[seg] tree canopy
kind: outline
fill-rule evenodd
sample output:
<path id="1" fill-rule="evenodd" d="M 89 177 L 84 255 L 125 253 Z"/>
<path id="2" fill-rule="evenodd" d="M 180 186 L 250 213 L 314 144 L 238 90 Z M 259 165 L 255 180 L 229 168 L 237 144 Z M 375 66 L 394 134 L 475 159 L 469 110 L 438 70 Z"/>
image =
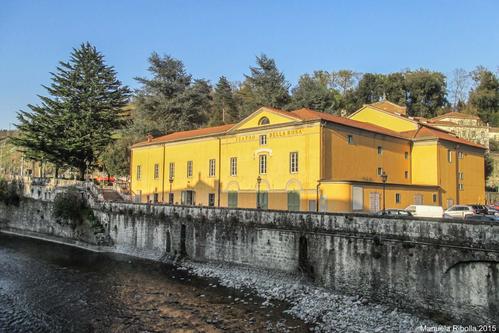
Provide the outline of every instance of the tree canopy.
<path id="1" fill-rule="evenodd" d="M 40 105 L 28 105 L 30 112 L 22 111 L 18 112 L 18 135 L 12 138 L 12 142 L 22 150 L 26 157 L 37 160 L 50 162 L 59 167 L 69 167 L 76 168 L 80 173 L 82 179 L 86 171 L 95 166 L 100 154 L 113 140 L 112 133 L 122 127 L 124 123 L 122 108 L 128 101 L 130 91 L 117 79 L 115 69 L 105 64 L 104 57 L 96 48 L 89 43 L 85 43 L 74 49 L 68 62 L 60 62 L 56 72 L 52 74 L 52 83 L 48 86 L 44 86 L 50 96 L 39 96 L 41 101 Z"/>

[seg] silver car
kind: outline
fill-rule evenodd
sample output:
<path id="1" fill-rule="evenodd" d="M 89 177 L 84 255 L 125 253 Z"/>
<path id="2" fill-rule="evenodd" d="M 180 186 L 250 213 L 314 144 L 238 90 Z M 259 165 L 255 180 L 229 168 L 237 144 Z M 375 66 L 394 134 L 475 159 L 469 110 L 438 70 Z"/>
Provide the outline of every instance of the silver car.
<path id="1" fill-rule="evenodd" d="M 453 205 L 444 212 L 444 217 L 457 218 L 465 218 L 465 216 L 469 215 L 473 215 L 476 213 L 475 212 L 472 206 L 466 205 Z"/>

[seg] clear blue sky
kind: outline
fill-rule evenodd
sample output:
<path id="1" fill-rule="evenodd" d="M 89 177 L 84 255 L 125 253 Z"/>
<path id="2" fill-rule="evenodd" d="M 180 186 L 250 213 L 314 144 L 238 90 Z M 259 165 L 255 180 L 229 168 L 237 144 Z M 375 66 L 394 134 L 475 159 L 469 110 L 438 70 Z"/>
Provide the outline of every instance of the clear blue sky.
<path id="1" fill-rule="evenodd" d="M 362 72 L 386 72 L 422 67 L 449 73 L 456 67 L 471 69 L 480 64 L 493 69 L 499 67 L 499 1 L 444 0 L 410 1 L 244 1 L 144 1 L 118 0 L 44 1 L 2 0 L 0 4 L 0 128 L 7 128 L 14 122 L 17 110 L 26 108 L 27 103 L 37 103 L 36 94 L 45 94 L 41 85 L 50 83 L 50 73 L 60 60 L 67 60 L 72 48 L 85 41 L 91 42 L 106 56 L 107 62 L 115 67 L 121 80 L 132 87 L 138 87 L 133 77 L 146 75 L 148 55 L 153 51 L 174 56 L 184 61 L 188 72 L 197 78 L 205 78 L 215 82 L 220 75 L 226 75 L 230 80 L 241 81 L 258 54 L 264 53 L 276 59 L 278 65 L 291 83 L 295 83 L 300 74 L 318 69 L 331 70 L 347 68 Z"/>

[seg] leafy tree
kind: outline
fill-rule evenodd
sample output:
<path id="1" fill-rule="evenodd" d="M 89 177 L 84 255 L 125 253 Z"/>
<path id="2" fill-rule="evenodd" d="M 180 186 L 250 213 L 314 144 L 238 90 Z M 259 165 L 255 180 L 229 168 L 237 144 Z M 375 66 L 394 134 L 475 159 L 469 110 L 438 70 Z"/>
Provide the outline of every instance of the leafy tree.
<path id="1" fill-rule="evenodd" d="M 128 131 L 124 131 L 120 138 L 119 138 L 109 145 L 103 153 L 101 157 L 101 163 L 103 167 L 107 174 L 111 176 L 124 177 L 129 175 L 130 157 L 130 149 L 131 145 L 135 142 L 133 135 L 129 135 Z"/>
<path id="2" fill-rule="evenodd" d="M 386 75 L 384 82 L 384 91 L 386 99 L 394 103 L 402 106 L 406 105 L 406 96 L 407 94 L 404 73 L 397 72 Z"/>
<path id="3" fill-rule="evenodd" d="M 223 76 L 221 76 L 214 90 L 213 95 L 213 112 L 211 116 L 209 121 L 210 125 L 216 125 L 234 123 L 239 120 L 239 107 L 237 99 L 234 93 L 234 90 L 227 78 Z"/>
<path id="4" fill-rule="evenodd" d="M 57 167 L 66 166 L 73 167 L 79 170 L 81 180 L 88 169 L 94 167 L 99 156 L 112 140 L 112 133 L 123 126 L 121 109 L 127 102 L 130 91 L 117 80 L 115 69 L 105 64 L 103 55 L 93 46 L 88 42 L 81 45 L 78 49 L 73 49 L 69 62 L 61 62 L 57 68 L 57 72 L 52 74 L 52 82 L 50 86 L 44 86 L 51 97 L 40 96 L 41 105 L 28 105 L 32 112 L 19 111 L 18 116 L 18 126 L 19 134 L 11 140 L 30 158 L 37 160 L 53 162 Z"/>
<path id="5" fill-rule="evenodd" d="M 284 108 L 288 103 L 290 99 L 289 91 L 290 85 L 285 79 L 283 73 L 279 71 L 274 60 L 264 55 L 256 57 L 257 67 L 250 67 L 251 75 L 245 75 L 245 80 L 239 91 L 243 101 L 244 115 L 248 114 L 263 106 L 268 106 L 278 108 Z"/>
<path id="6" fill-rule="evenodd" d="M 305 74 L 300 77 L 298 84 L 292 91 L 292 99 L 290 105 L 293 108 L 302 108 L 304 107 L 333 114 L 338 112 L 340 105 L 340 101 L 341 97 L 338 91 L 337 91 L 330 86 L 330 78 L 328 73 L 323 71 L 315 71 L 313 75 Z"/>
<path id="7" fill-rule="evenodd" d="M 412 116 L 428 117 L 433 117 L 437 114 L 437 110 L 447 104 L 446 95 L 446 78 L 441 72 L 433 72 L 421 69 L 416 71 L 407 71 L 405 74 L 406 94 L 407 98 L 408 114 Z"/>
<path id="8" fill-rule="evenodd" d="M 197 127 L 205 122 L 206 116 L 205 111 L 210 108 L 210 93 L 211 89 L 205 80 L 193 80 L 191 75 L 187 74 L 181 61 L 169 56 L 160 57 L 156 52 L 149 57 L 149 71 L 152 75 L 152 79 L 144 78 L 135 78 L 138 82 L 142 84 L 142 88 L 138 91 L 135 99 L 136 111 L 133 125 L 136 132 L 142 135 L 149 133 L 164 133 L 173 131 L 188 130 Z"/>
<path id="9" fill-rule="evenodd" d="M 380 100 L 385 97 L 385 92 L 384 88 L 385 84 L 385 76 L 381 74 L 366 73 L 361 78 L 356 89 L 356 98 L 357 108 L 361 107 L 364 104 L 368 104 L 376 102 Z"/>
<path id="10" fill-rule="evenodd" d="M 461 68 L 457 68 L 452 72 L 452 76 L 450 80 L 449 95 L 451 104 L 454 111 L 459 111 L 463 108 L 466 101 L 466 95 L 469 85 L 469 80 L 470 76 L 468 72 Z"/>
<path id="11" fill-rule="evenodd" d="M 499 126 L 499 77 L 485 68 L 479 67 L 472 74 L 472 76 L 476 86 L 470 93 L 469 98 L 469 103 L 476 109 L 479 116 L 483 121 L 493 126 Z"/>
<path id="12" fill-rule="evenodd" d="M 494 162 L 492 158 L 491 159 L 490 154 L 486 153 L 485 155 L 484 162 L 484 166 L 485 180 L 486 180 L 492 175 L 494 166 Z"/>
<path id="13" fill-rule="evenodd" d="M 350 91 L 354 89 L 361 74 L 357 72 L 350 70 L 343 69 L 336 71 L 330 73 L 330 78 L 332 87 L 340 92 L 343 97 Z"/>

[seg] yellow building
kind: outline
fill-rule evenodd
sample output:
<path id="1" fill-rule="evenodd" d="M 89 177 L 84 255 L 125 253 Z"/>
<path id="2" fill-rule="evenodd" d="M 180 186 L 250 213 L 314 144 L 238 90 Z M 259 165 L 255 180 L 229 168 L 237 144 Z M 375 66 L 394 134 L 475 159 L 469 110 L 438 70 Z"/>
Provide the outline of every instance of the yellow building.
<path id="1" fill-rule="evenodd" d="M 422 124 L 398 111 L 390 111 L 391 105 L 364 106 L 349 119 L 306 109 L 289 112 L 265 107 L 261 108 L 237 124 L 227 125 L 175 133 L 147 140 L 132 146 L 131 179 L 131 190 L 140 202 L 161 202 L 194 205 L 289 210 L 347 212 L 356 211 L 363 212 L 380 210 L 383 206 L 383 187 L 385 191 L 386 208 L 404 208 L 413 203 L 448 206 L 457 203 L 479 203 L 484 202 L 483 147 L 455 137 L 448 133 Z M 382 174 L 387 176 L 384 187 Z"/>

